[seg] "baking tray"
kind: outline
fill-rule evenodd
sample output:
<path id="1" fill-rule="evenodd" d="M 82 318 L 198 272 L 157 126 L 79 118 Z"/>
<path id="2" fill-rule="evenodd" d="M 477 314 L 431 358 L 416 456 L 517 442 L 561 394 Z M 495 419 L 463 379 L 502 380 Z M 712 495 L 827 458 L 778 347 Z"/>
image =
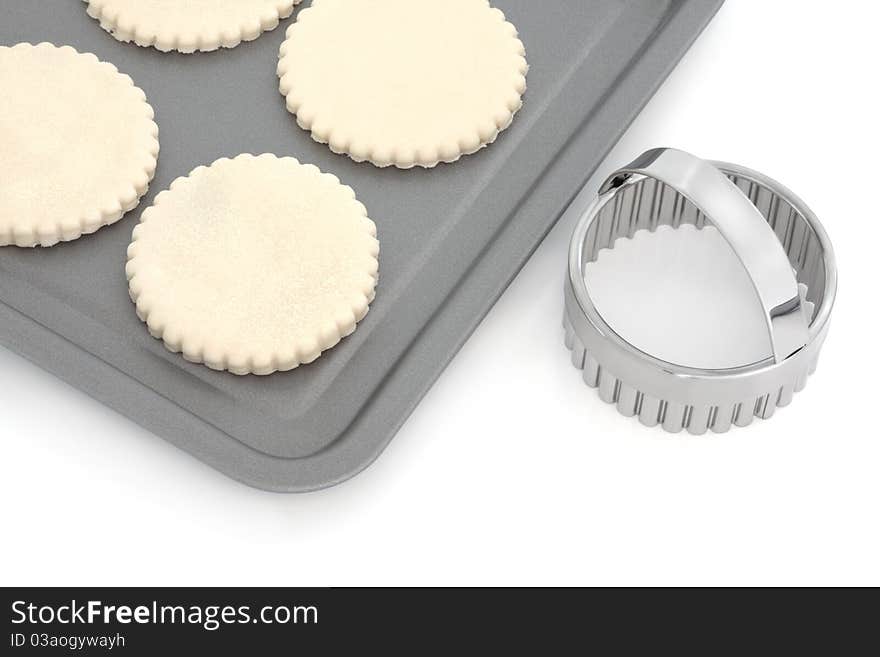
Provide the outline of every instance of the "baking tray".
<path id="1" fill-rule="evenodd" d="M 372 463 L 610 149 L 721 4 L 722 0 L 502 0 L 494 2 L 519 28 L 531 65 L 524 108 L 494 145 L 455 164 L 428 170 L 381 170 L 331 153 L 298 128 L 279 94 L 275 66 L 286 26 L 232 50 L 184 57 L 116 42 L 87 16 L 82 0 L 0 0 L 0 44 L 46 41 L 69 45 L 115 64 L 145 90 L 160 127 L 161 152 L 156 178 L 138 210 L 94 235 L 48 249 L 0 248 L 0 342 L 219 470 L 247 484 L 274 491 L 301 492 L 340 483 Z M 266 377 L 238 377 L 184 361 L 150 337 L 129 300 L 124 269 L 126 249 L 141 210 L 175 178 L 202 164 L 244 152 L 291 155 L 335 174 L 354 188 L 378 227 L 382 248 L 379 290 L 371 311 L 355 333 L 311 365 Z"/>

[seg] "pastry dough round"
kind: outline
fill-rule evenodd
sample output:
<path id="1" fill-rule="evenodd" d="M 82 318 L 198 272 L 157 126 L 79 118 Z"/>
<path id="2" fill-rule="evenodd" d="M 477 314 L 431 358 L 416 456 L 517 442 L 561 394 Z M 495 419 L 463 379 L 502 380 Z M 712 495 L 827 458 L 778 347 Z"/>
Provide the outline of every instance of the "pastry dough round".
<path id="1" fill-rule="evenodd" d="M 75 239 L 119 220 L 146 192 L 156 168 L 159 145 L 153 111 L 141 89 L 109 63 L 100 62 L 93 54 L 79 54 L 70 46 L 59 47 L 46 43 L 35 45 L 24 43 L 11 47 L 0 47 L 0 246 L 15 244 L 23 247 L 46 246 Z"/>
<path id="2" fill-rule="evenodd" d="M 237 374 L 268 374 L 291 369 L 312 361 L 355 330 L 374 297 L 377 278 L 379 245 L 375 226 L 350 187 L 342 185 L 336 177 L 287 157 L 243 155 L 230 159 L 221 159 L 173 182 L 169 190 L 159 194 L 134 231 L 126 268 L 130 292 L 140 318 L 147 324 L 152 335 L 163 340 L 171 351 L 183 353 L 185 359 Z"/>
<path id="3" fill-rule="evenodd" d="M 99 20 L 102 27 L 120 41 L 133 42 L 141 46 L 152 46 L 163 52 L 174 50 L 179 52 L 212 51 L 222 47 L 233 48 L 243 41 L 253 41 L 264 32 L 275 29 L 281 20 L 291 15 L 293 8 L 302 0 L 86 0 L 89 15 Z"/>
<path id="4" fill-rule="evenodd" d="M 378 166 L 431 167 L 476 151 L 495 140 L 499 132 L 507 128 L 522 104 L 528 68 L 523 44 L 517 37 L 517 29 L 485 0 L 314 0 L 311 7 L 300 12 L 281 48 L 278 70 L 281 93 L 286 96 L 288 110 L 296 115 L 299 126 L 310 131 L 314 139 L 358 161 L 368 160 Z"/>

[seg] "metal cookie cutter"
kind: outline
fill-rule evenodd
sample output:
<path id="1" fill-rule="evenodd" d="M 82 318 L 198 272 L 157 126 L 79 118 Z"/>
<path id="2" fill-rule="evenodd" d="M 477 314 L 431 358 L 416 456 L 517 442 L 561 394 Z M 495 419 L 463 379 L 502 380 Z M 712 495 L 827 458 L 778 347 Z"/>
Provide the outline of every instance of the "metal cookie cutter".
<path id="1" fill-rule="evenodd" d="M 653 149 L 611 175 L 577 225 L 571 243 L 565 289 L 565 339 L 575 366 L 583 371 L 583 380 L 626 416 L 637 416 L 643 424 L 675 432 L 685 429 L 694 434 L 727 431 L 732 425 L 747 426 L 755 417 L 770 418 L 777 407 L 786 406 L 815 369 L 836 294 L 837 274 L 833 251 L 825 231 L 813 213 L 788 189 L 759 173 L 734 164 L 705 161 L 676 149 Z M 752 283 L 764 313 L 773 354 L 763 360 L 728 369 L 704 369 L 677 365 L 643 352 L 616 334 L 598 311 L 590 295 L 584 269 L 602 249 L 613 248 L 617 238 L 632 238 L 638 230 L 655 230 L 659 225 L 704 227 L 708 223 L 715 226 L 741 262 Z"/>

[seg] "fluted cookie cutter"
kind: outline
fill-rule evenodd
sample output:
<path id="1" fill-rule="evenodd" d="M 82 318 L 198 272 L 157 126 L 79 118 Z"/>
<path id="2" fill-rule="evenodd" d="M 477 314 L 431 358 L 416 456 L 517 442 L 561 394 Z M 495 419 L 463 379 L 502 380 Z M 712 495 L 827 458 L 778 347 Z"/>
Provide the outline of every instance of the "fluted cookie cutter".
<path id="1" fill-rule="evenodd" d="M 675 432 L 685 429 L 693 434 L 728 431 L 732 425 L 747 426 L 755 417 L 770 418 L 777 407 L 787 406 L 814 370 L 826 335 L 838 281 L 832 245 L 817 218 L 796 195 L 775 181 L 759 173 L 734 164 L 706 161 L 674 148 L 652 149 L 610 176 L 579 221 L 572 237 L 565 288 L 565 339 L 575 366 L 583 371 L 583 380 L 625 416 L 637 416 L 643 424 Z M 675 364 L 643 352 L 615 332 L 594 305 L 585 276 L 585 265 L 595 261 L 601 249 L 612 248 L 619 238 L 632 238 L 638 230 L 656 230 L 661 224 L 677 228 L 683 224 L 714 225 L 742 264 L 751 281 L 763 310 L 773 354 L 762 360 L 727 369 L 706 369 Z"/>

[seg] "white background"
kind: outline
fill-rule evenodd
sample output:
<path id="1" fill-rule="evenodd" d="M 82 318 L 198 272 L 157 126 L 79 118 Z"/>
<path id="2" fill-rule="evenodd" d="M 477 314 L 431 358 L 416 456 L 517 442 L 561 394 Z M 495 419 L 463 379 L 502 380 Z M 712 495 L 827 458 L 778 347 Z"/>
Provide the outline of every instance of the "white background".
<path id="1" fill-rule="evenodd" d="M 878 202 L 880 3 L 730 0 L 602 166 L 602 175 L 651 146 L 673 145 L 706 157 L 736 161 L 774 176 L 802 196 L 824 222 L 837 249 L 841 285 L 833 325 L 818 372 L 793 404 L 768 421 L 716 437 L 671 436 L 620 417 L 580 381 L 561 342 L 562 278 L 571 223 L 559 224 L 379 460 L 360 476 L 334 489 L 298 497 L 263 493 L 237 484 L 18 357 L 0 348 L 0 411 L 2 419 L 0 583 L 121 585 L 568 584 L 880 584 L 880 442 L 876 426 L 878 251 Z"/>

